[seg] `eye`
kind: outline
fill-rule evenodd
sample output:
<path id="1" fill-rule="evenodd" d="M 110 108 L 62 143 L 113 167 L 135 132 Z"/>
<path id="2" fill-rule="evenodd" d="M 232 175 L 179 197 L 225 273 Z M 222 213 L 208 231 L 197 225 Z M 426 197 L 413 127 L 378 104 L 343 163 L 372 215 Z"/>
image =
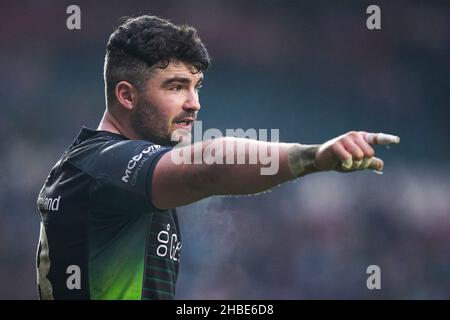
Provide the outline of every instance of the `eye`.
<path id="1" fill-rule="evenodd" d="M 180 85 L 175 85 L 170 88 L 171 91 L 181 91 L 183 88 L 183 86 L 179 84 Z"/>
<path id="2" fill-rule="evenodd" d="M 200 90 L 202 87 L 201 83 L 199 86 L 198 84 L 195 88 L 197 92 L 200 91 Z"/>

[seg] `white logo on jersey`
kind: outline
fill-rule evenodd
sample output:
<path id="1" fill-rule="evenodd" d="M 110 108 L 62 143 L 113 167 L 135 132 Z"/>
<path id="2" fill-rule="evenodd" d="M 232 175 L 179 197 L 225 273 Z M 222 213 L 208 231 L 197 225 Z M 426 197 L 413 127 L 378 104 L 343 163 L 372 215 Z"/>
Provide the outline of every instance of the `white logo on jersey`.
<path id="1" fill-rule="evenodd" d="M 38 205 L 39 209 L 43 210 L 52 211 L 58 211 L 59 209 L 59 207 L 61 196 L 60 196 L 56 198 L 52 198 L 43 196 L 44 197 L 39 197 L 38 201 Z"/>
<path id="2" fill-rule="evenodd" d="M 166 230 L 163 230 L 158 233 L 157 239 L 160 244 L 157 248 L 157 255 L 161 257 L 166 257 L 169 252 L 169 258 L 174 261 L 178 261 L 179 257 L 179 253 L 181 249 L 182 245 L 178 238 L 177 234 L 173 233 L 169 235 L 170 228 L 170 224 L 167 224 Z"/>
<path id="3" fill-rule="evenodd" d="M 152 145 L 147 148 L 137 155 L 133 156 L 128 163 L 122 179 L 123 182 L 128 183 L 129 181 L 130 176 L 138 163 L 142 159 L 144 155 L 151 153 L 157 150 L 162 147 L 159 145 Z M 144 161 L 148 159 L 144 158 Z"/>

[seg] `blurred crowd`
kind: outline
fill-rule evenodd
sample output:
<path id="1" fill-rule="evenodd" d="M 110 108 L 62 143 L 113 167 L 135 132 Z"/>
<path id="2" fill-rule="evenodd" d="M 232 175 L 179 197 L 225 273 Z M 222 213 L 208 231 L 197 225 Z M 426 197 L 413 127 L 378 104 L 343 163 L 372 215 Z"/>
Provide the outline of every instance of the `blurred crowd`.
<path id="1" fill-rule="evenodd" d="M 349 174 L 325 173 L 313 175 L 257 196 L 211 198 L 179 209 L 183 246 L 177 296 L 185 299 L 236 298 L 310 299 L 315 298 L 405 299 L 450 298 L 450 184 L 449 111 L 450 3 L 443 1 L 378 1 L 382 14 L 382 30 L 371 31 L 366 28 L 366 6 L 363 2 L 309 1 L 191 1 L 77 2 L 82 12 L 81 30 L 69 31 L 65 24 L 68 1 L 8 1 L 0 3 L 0 35 L 3 44 L 0 53 L 1 132 L 0 177 L 0 299 L 36 299 L 35 253 L 39 234 L 39 217 L 36 207 L 36 197 L 49 171 L 60 154 L 73 141 L 82 124 L 95 129 L 104 109 L 102 67 L 106 41 L 121 17 L 142 14 L 153 14 L 196 26 L 213 58 L 201 95 L 202 109 L 199 116 L 206 128 L 279 128 L 281 140 L 286 142 L 319 143 L 350 130 L 381 131 L 401 135 L 402 143 L 390 149 L 377 148 L 386 163 L 386 173 L 381 177 L 370 172 Z M 382 290 L 368 290 L 366 267 L 377 264 L 381 269 Z"/>
<path id="2" fill-rule="evenodd" d="M 262 195 L 236 198 L 216 198 L 179 209 L 184 234 L 179 291 L 179 298 L 300 299 L 449 299 L 450 261 L 450 230 L 449 201 L 450 187 L 448 180 L 449 168 L 437 171 L 416 167 L 421 173 L 399 166 L 387 167 L 383 177 L 371 172 L 350 174 L 324 173 L 306 177 Z M 375 264 L 381 269 L 381 290 L 367 290 L 367 267 Z"/>

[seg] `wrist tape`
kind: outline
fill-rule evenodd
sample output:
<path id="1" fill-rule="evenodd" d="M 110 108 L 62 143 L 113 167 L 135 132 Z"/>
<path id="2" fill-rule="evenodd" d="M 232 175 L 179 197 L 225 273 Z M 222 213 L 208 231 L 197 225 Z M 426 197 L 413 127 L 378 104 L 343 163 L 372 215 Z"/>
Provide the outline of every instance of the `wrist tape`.
<path id="1" fill-rule="evenodd" d="M 321 145 L 309 145 L 297 144 L 293 144 L 288 150 L 288 163 L 291 173 L 296 177 L 300 177 L 310 173 L 318 171 L 317 167 L 315 166 L 315 162 L 316 154 L 320 146 Z"/>

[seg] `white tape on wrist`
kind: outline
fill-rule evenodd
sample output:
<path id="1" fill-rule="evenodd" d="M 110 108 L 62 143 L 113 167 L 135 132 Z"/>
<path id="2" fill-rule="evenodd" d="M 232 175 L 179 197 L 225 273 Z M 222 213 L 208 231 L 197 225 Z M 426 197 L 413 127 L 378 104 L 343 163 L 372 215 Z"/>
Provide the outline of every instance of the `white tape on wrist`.
<path id="1" fill-rule="evenodd" d="M 298 177 L 314 172 L 319 171 L 315 165 L 316 154 L 320 146 L 321 145 L 312 145 L 292 144 L 288 151 L 288 164 L 291 172 L 293 176 Z"/>

